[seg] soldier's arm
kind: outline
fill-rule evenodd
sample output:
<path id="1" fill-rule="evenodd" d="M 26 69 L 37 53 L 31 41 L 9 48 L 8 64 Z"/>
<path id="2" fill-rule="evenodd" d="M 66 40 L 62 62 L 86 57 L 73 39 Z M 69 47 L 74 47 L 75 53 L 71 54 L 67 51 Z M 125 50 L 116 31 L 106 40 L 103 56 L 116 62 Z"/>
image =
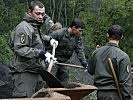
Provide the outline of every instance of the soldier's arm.
<path id="1" fill-rule="evenodd" d="M 52 32 L 52 34 L 50 34 L 51 37 L 57 40 L 59 40 L 60 36 L 61 38 L 63 34 L 63 30 L 61 29 L 59 30 L 55 30 L 57 31 Z"/>
<path id="2" fill-rule="evenodd" d="M 41 34 L 41 36 L 43 40 L 43 41 L 48 42 L 50 42 L 50 39 L 52 39 L 52 36 L 47 35 L 43 34 Z"/>
<path id="3" fill-rule="evenodd" d="M 50 42 L 51 39 L 53 39 L 57 40 L 59 36 L 59 31 L 54 31 L 53 33 L 49 35 L 41 34 L 41 36 L 43 40 L 43 41 L 48 42 Z"/>
<path id="4" fill-rule="evenodd" d="M 119 65 L 119 79 L 120 89 L 122 93 L 123 99 L 127 99 L 130 98 L 131 90 L 132 79 L 130 78 L 132 78 L 131 75 L 131 71 L 130 60 L 128 56 L 125 56 L 124 58 L 120 60 Z"/>
<path id="5" fill-rule="evenodd" d="M 78 38 L 76 43 L 77 43 L 76 51 L 79 61 L 80 59 L 81 64 L 84 62 L 86 62 L 85 54 L 83 48 L 82 38 L 80 37 Z"/>
<path id="6" fill-rule="evenodd" d="M 93 52 L 91 56 L 90 65 L 88 68 L 88 70 L 89 74 L 94 75 L 95 73 L 96 62 L 95 59 L 95 52 Z"/>
<path id="7" fill-rule="evenodd" d="M 33 48 L 30 44 L 32 41 L 32 36 L 29 35 L 29 33 L 30 31 L 25 28 L 19 28 L 17 29 L 16 30 L 16 34 L 14 36 L 14 45 L 13 43 L 14 47 L 13 45 L 14 54 L 15 52 L 18 56 L 22 56 L 28 58 L 38 57 L 39 56 L 39 52 L 42 51 L 36 48 Z M 32 34 L 31 32 L 30 34 Z"/>

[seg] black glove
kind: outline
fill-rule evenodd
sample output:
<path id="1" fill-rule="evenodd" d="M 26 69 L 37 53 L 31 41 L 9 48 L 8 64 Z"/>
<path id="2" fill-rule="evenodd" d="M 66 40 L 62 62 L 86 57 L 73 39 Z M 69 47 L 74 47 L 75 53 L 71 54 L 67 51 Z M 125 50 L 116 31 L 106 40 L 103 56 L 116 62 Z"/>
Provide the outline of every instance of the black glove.
<path id="1" fill-rule="evenodd" d="M 45 57 L 46 51 L 42 50 L 41 50 L 39 54 L 39 58 L 44 59 L 46 59 L 46 55 Z"/>
<path id="2" fill-rule="evenodd" d="M 87 69 L 88 67 L 88 63 L 87 62 L 83 62 L 81 63 L 84 68 Z"/>

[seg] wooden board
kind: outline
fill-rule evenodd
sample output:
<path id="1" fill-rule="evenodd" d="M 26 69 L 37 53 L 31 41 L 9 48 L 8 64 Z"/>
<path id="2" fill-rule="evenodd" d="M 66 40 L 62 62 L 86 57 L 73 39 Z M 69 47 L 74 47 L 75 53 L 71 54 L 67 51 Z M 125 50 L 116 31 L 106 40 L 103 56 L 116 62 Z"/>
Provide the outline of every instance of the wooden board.
<path id="1" fill-rule="evenodd" d="M 42 98 L 43 97 L 39 98 L 19 98 L 5 99 L 0 99 L 1 100 L 71 100 L 71 98 L 70 97 L 56 92 L 52 92 L 51 96 L 50 97 L 46 97 Z"/>
<path id="2" fill-rule="evenodd" d="M 79 100 L 86 96 L 92 92 L 98 89 L 94 86 L 90 85 L 79 84 L 81 85 L 81 87 L 71 88 L 73 89 L 63 88 L 46 88 L 48 89 L 43 88 L 40 90 L 38 91 L 41 92 L 46 92 L 47 91 L 48 92 L 52 91 L 57 92 L 70 97 L 71 99 L 72 100 Z"/>

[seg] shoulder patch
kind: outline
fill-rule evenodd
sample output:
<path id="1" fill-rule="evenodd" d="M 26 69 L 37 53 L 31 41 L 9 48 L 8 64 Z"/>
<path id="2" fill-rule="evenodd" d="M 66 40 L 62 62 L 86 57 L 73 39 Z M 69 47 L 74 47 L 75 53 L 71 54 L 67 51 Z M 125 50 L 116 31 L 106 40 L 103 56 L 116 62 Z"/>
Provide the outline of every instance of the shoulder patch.
<path id="1" fill-rule="evenodd" d="M 26 41 L 26 34 L 22 33 L 20 37 L 20 41 L 23 45 Z"/>
<path id="2" fill-rule="evenodd" d="M 129 65 L 127 65 L 127 69 L 126 67 L 127 70 L 127 73 L 129 73 Z"/>

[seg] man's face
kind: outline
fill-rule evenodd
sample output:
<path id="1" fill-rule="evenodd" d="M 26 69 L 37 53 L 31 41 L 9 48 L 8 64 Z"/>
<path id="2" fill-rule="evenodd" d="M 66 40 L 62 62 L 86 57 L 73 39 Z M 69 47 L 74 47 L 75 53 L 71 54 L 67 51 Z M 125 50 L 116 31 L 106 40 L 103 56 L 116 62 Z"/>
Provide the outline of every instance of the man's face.
<path id="1" fill-rule="evenodd" d="M 73 27 L 72 30 L 73 30 L 73 34 L 78 35 L 82 35 L 83 31 L 83 29 L 79 28 L 77 28 Z"/>
<path id="2" fill-rule="evenodd" d="M 45 8 L 43 7 L 44 8 L 39 8 L 39 6 L 35 6 L 34 10 L 33 11 L 29 11 L 29 14 L 33 17 L 38 21 L 41 22 L 42 21 L 45 14 Z"/>

